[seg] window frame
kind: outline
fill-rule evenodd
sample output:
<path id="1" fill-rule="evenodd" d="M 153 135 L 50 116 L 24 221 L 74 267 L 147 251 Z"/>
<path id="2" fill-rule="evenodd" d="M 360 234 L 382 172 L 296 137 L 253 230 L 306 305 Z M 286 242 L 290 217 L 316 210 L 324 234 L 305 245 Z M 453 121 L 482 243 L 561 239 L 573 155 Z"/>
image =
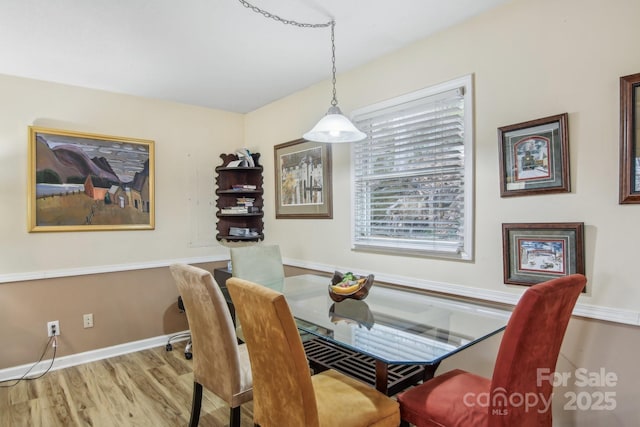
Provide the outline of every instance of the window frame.
<path id="1" fill-rule="evenodd" d="M 351 247 L 352 251 L 373 252 L 387 254 L 403 254 L 424 257 L 442 258 L 469 261 L 474 260 L 474 244 L 475 202 L 474 198 L 475 164 L 474 100 L 473 74 L 469 74 L 461 77 L 363 107 L 353 111 L 350 118 L 355 122 L 359 116 L 420 99 L 437 95 L 441 93 L 459 88 L 463 89 L 464 120 L 463 118 L 464 130 L 463 144 L 464 150 L 464 164 L 463 168 L 465 180 L 462 189 L 464 194 L 463 225 L 463 243 L 460 251 L 450 251 L 424 247 L 419 249 L 412 245 L 375 245 L 359 242 L 356 238 L 356 217 L 355 213 L 356 203 L 356 194 L 355 145 L 351 147 L 351 215 Z"/>

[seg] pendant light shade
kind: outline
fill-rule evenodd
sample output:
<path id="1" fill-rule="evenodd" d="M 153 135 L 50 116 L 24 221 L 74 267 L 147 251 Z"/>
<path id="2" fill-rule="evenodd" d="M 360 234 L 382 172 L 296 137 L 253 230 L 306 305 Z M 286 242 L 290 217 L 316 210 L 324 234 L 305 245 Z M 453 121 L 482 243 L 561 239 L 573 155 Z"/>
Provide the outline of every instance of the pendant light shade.
<path id="1" fill-rule="evenodd" d="M 357 129 L 346 116 L 343 115 L 338 106 L 331 106 L 325 116 L 308 132 L 303 135 L 304 139 L 311 141 L 319 142 L 338 143 L 359 141 L 366 138 L 366 134 Z"/>

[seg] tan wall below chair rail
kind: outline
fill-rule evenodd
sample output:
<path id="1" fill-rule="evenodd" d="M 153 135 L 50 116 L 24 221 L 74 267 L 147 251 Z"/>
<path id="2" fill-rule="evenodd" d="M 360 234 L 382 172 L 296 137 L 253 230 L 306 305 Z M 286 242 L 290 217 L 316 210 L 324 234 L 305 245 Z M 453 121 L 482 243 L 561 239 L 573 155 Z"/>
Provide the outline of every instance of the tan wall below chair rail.
<path id="1" fill-rule="evenodd" d="M 0 284 L 0 336 L 5 343 L 0 350 L 0 370 L 37 362 L 47 339 L 46 325 L 48 321 L 59 320 L 61 333 L 58 338 L 57 357 L 61 357 L 183 331 L 189 328 L 185 314 L 180 312 L 177 306 L 178 291 L 167 267 L 25 281 Z M 83 329 L 83 314 L 93 313 L 95 327 Z M 218 262 L 199 265 L 211 271 L 226 264 Z"/>
<path id="2" fill-rule="evenodd" d="M 0 370 L 36 362 L 46 341 L 46 321 L 59 320 L 62 333 L 59 339 L 58 356 L 64 356 L 176 332 L 187 329 L 186 316 L 178 310 L 176 302 L 178 293 L 167 267 L 141 270 L 8 283 L 0 284 L 0 336 L 5 344 L 0 349 Z M 570 373 L 575 376 L 565 385 L 556 386 L 554 394 L 554 423 L 558 426 L 587 425 L 637 425 L 640 414 L 636 404 L 636 384 L 640 374 L 640 366 L 632 346 L 637 340 L 639 327 L 573 316 L 569 323 L 556 368 L 558 372 Z M 618 379 L 616 386 L 605 388 L 616 393 L 616 411 L 564 410 L 568 401 L 565 393 L 594 393 L 596 388 L 574 386 L 576 369 L 594 372 L 614 372 Z M 498 334 L 443 361 L 436 374 L 457 368 L 468 370 L 480 375 L 491 376 L 497 350 L 502 334 Z M 308 273 L 325 274 L 330 281 L 330 274 L 285 265 L 286 276 Z M 90 329 L 82 329 L 82 315 L 88 312 L 94 313 L 95 327 Z M 227 267 L 225 262 L 197 264 L 209 270 Z"/>

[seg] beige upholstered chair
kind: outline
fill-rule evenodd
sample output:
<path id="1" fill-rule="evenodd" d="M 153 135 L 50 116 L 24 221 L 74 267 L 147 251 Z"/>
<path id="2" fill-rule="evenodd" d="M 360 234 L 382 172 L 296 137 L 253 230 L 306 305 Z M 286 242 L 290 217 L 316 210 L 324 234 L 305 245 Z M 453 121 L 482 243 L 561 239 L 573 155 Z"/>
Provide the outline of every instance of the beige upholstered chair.
<path id="1" fill-rule="evenodd" d="M 193 348 L 194 387 L 190 426 L 194 427 L 198 425 L 200 412 L 203 386 L 225 401 L 230 407 L 230 427 L 240 427 L 240 404 L 251 401 L 253 395 L 251 370 L 246 345 L 237 345 L 237 339 L 231 316 L 222 292 L 209 272 L 200 268 L 182 264 L 170 265 L 170 270 L 175 280 L 183 301 L 191 333 Z"/>
<path id="2" fill-rule="evenodd" d="M 294 320 L 284 296 L 275 290 L 239 278 L 229 278 L 227 285 L 243 327 L 251 361 L 254 383 L 254 423 L 262 427 L 345 427 L 382 426 L 397 427 L 400 421 L 399 406 L 397 402 L 367 385 L 333 370 L 328 370 L 311 377 L 301 339 Z"/>

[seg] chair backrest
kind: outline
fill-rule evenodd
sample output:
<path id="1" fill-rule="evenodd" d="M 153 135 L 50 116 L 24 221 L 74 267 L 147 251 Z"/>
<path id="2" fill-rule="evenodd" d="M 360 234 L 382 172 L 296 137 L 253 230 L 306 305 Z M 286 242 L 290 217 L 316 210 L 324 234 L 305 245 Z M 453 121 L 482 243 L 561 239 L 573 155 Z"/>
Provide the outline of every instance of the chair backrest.
<path id="1" fill-rule="evenodd" d="M 230 254 L 232 266 L 232 275 L 259 284 L 277 289 L 282 285 L 284 277 L 284 270 L 279 245 L 253 245 L 251 246 L 235 247 L 230 249 Z"/>
<path id="2" fill-rule="evenodd" d="M 191 333 L 193 360 L 194 380 L 202 385 L 230 404 L 232 397 L 246 389 L 247 385 L 242 383 L 241 364 L 235 330 L 227 304 L 219 287 L 215 282 L 210 272 L 200 268 L 183 264 L 174 264 L 169 267 L 174 278 L 184 305 Z"/>
<path id="3" fill-rule="evenodd" d="M 236 312 L 243 326 L 253 373 L 254 423 L 263 426 L 294 427 L 315 427 L 319 426 L 317 406 L 309 369 L 300 335 L 288 305 L 283 295 L 275 290 L 238 278 L 229 278 L 226 283 L 236 308 Z"/>
<path id="4" fill-rule="evenodd" d="M 489 426 L 551 426 L 552 416 L 551 408 L 552 382 L 547 379 L 553 376 L 563 338 L 575 304 L 586 283 L 586 278 L 580 274 L 573 274 L 535 285 L 526 290 L 517 304 L 506 327 L 498 352 L 491 385 L 491 400 L 489 408 Z"/>

